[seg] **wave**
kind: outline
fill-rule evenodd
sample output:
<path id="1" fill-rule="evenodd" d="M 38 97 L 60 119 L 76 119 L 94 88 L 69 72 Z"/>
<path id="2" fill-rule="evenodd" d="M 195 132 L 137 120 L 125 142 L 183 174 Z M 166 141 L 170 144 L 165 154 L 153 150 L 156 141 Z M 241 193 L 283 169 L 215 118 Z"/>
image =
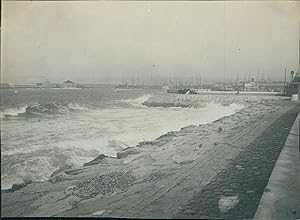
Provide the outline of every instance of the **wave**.
<path id="1" fill-rule="evenodd" d="M 145 102 L 149 100 L 153 95 L 154 94 L 147 94 L 145 95 L 144 95 L 134 99 L 125 99 L 121 100 L 121 101 L 129 104 L 133 106 L 140 107 L 146 107 L 142 104 Z"/>
<path id="2" fill-rule="evenodd" d="M 48 113 L 46 114 L 60 113 L 65 114 L 63 113 L 68 113 L 76 111 L 82 111 L 87 109 L 85 107 L 81 107 L 79 104 L 75 103 L 76 104 L 70 103 L 66 103 L 54 102 L 50 102 L 52 103 L 42 104 L 37 104 L 29 106 L 26 109 L 26 113 L 39 114 Z"/>
<path id="3" fill-rule="evenodd" d="M 18 108 L 12 108 L 4 109 L 1 113 L 1 118 L 3 118 L 7 116 L 18 116 L 28 114 L 54 114 L 58 114 L 56 113 L 62 114 L 79 111 L 83 111 L 88 109 L 88 108 L 80 106 L 79 104 L 75 103 L 67 103 L 53 102 L 49 102 L 51 103 L 41 104 L 37 103 L 32 105 L 28 105 Z"/>
<path id="4" fill-rule="evenodd" d="M 61 166 L 68 165 L 72 165 L 72 167 L 78 167 L 94 159 L 95 155 L 104 154 L 110 157 L 117 157 L 117 153 L 128 147 L 133 147 L 141 142 L 155 140 L 163 134 L 173 131 L 177 131 L 189 125 L 196 125 L 210 123 L 218 119 L 232 114 L 244 107 L 234 103 L 227 106 L 218 103 L 208 103 L 202 108 L 110 108 L 92 110 L 85 114 L 80 114 L 72 120 L 66 120 L 54 119 L 53 123 L 48 123 L 48 120 L 35 121 L 27 123 L 20 122 L 17 130 L 13 127 L 2 146 L 1 147 L 1 161 L 4 174 L 1 176 L 2 188 L 9 187 L 14 183 L 21 183 L 24 176 L 28 176 L 34 181 L 46 180 L 51 174 Z M 126 101 L 135 105 L 141 103 L 152 95 L 146 95 L 135 99 L 128 100 Z M 72 104 L 71 108 L 80 108 L 82 107 Z M 19 134 L 20 129 L 25 132 Z M 17 139 L 8 138 L 18 136 Z M 64 131 L 61 136 L 60 131 Z"/>
<path id="5" fill-rule="evenodd" d="M 28 106 L 22 106 L 24 107 L 17 108 L 13 108 L 3 109 L 5 110 L 1 111 L 1 115 L 0 117 L 3 118 L 6 116 L 18 116 L 18 115 L 26 113 L 26 110 Z"/>

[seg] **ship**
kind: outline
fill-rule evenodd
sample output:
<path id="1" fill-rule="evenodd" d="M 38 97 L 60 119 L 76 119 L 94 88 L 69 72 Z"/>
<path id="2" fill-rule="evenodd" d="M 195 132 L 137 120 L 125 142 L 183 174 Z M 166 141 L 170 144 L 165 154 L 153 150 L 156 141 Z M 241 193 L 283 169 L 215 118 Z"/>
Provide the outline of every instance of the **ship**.
<path id="1" fill-rule="evenodd" d="M 128 83 L 124 84 L 119 84 L 115 86 L 115 89 L 144 89 L 145 87 L 146 86 L 142 85 L 126 84 Z"/>
<path id="2" fill-rule="evenodd" d="M 167 89 L 167 92 L 170 93 L 185 94 L 196 94 L 198 93 L 194 90 L 196 89 L 190 88 L 182 88 L 178 89 L 171 88 Z"/>

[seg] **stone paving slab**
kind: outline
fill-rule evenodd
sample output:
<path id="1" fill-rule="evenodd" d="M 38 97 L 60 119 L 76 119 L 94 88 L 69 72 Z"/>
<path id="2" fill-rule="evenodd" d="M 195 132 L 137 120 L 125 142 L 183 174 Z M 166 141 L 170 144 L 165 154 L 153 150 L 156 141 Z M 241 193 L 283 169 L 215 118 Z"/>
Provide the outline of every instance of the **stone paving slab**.
<path id="1" fill-rule="evenodd" d="M 193 209 L 191 212 L 190 208 L 185 207 L 187 202 L 192 200 L 197 193 L 201 192 L 204 187 L 213 180 L 215 176 L 227 169 L 228 165 L 238 156 L 241 151 L 245 150 L 252 141 L 258 137 L 272 124 L 282 115 L 284 115 L 291 107 L 281 108 L 278 112 L 267 114 L 263 117 L 250 124 L 240 131 L 223 139 L 217 140 L 218 144 L 213 144 L 196 160 L 192 164 L 187 164 L 184 168 L 176 170 L 176 175 L 171 175 L 155 183 L 150 182 L 146 184 L 143 182 L 135 184 L 125 193 L 111 197 L 101 198 L 103 197 L 96 198 L 92 201 L 87 201 L 80 204 L 80 208 L 71 209 L 57 215 L 58 216 L 79 216 L 101 210 L 107 210 L 102 216 L 111 217 L 121 217 L 154 218 L 168 218 L 177 217 L 179 210 L 185 212 L 183 218 L 191 218 L 191 214 L 197 214 Z M 223 189 L 216 188 L 216 195 L 223 195 Z M 212 198 L 205 198 L 208 202 L 212 202 Z M 208 211 L 212 213 L 215 212 L 211 207 Z M 195 215 L 197 219 L 200 215 Z M 208 216 L 203 214 L 201 217 Z M 208 190 L 205 194 L 209 194 Z"/>
<path id="2" fill-rule="evenodd" d="M 280 155 L 270 178 L 269 182 L 263 195 L 260 201 L 257 211 L 255 215 L 255 219 L 261 219 L 265 220 L 272 219 L 277 219 L 279 220 L 284 219 L 288 219 L 293 220 L 300 219 L 300 153 L 299 132 L 300 116 L 299 114 L 291 130 Z"/>
<path id="3" fill-rule="evenodd" d="M 258 121 L 250 125 L 241 132 L 234 135 L 223 140 L 223 142 L 211 147 L 204 156 L 199 158 L 187 168 L 177 175 L 175 179 L 166 179 L 162 185 L 163 187 L 158 191 L 153 194 L 149 194 L 149 196 L 140 202 L 135 202 L 129 209 L 128 205 L 124 206 L 118 211 L 120 216 L 140 217 L 163 218 L 175 216 L 179 209 L 184 210 L 183 206 L 186 201 L 191 198 L 213 179 L 229 162 L 237 156 L 242 149 L 246 147 L 270 125 L 279 117 L 278 114 L 271 114 L 265 116 L 263 121 Z M 283 115 L 288 109 L 281 109 Z"/>
<path id="4" fill-rule="evenodd" d="M 202 190 L 194 195 L 192 199 L 177 213 L 172 217 L 179 218 L 209 218 L 242 219 L 252 219 L 254 216 L 261 197 L 264 191 L 275 164 L 291 128 L 299 111 L 298 106 L 283 115 L 272 124 L 257 138 L 244 149 L 233 161 L 208 184 L 202 188 Z"/>

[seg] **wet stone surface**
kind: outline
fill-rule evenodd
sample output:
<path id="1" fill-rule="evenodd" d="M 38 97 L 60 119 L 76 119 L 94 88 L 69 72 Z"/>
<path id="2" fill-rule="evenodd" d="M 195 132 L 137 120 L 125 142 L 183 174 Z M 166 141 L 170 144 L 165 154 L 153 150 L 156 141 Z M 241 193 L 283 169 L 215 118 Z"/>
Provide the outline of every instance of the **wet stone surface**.
<path id="1" fill-rule="evenodd" d="M 94 197 L 99 194 L 105 195 L 114 193 L 116 191 L 126 191 L 132 184 L 135 179 L 135 178 L 132 174 L 128 172 L 118 171 L 119 172 L 114 172 L 96 177 L 89 179 L 86 180 L 76 185 L 73 190 L 72 194 L 77 196 L 81 198 L 89 198 Z"/>
<path id="2" fill-rule="evenodd" d="M 298 107 L 289 111 L 283 115 L 272 124 L 255 140 L 250 144 L 222 171 L 207 185 L 199 192 L 195 194 L 191 200 L 176 213 L 174 217 L 179 218 L 205 218 L 244 219 L 250 219 L 254 217 L 258 205 L 269 179 L 286 139 L 299 111 Z M 226 198 L 236 198 L 237 202 L 232 202 L 226 205 Z M 220 202 L 225 201 L 225 208 L 220 210 Z"/>

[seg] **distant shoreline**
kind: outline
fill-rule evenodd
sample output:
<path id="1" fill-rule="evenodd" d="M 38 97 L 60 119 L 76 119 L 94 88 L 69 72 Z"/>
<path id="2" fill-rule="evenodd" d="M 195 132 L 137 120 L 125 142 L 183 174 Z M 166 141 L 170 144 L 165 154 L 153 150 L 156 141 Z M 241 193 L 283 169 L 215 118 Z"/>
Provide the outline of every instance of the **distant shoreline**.
<path id="1" fill-rule="evenodd" d="M 9 88 L 0 88 L 0 90 L 8 90 L 27 89 L 38 89 L 36 90 L 43 89 L 52 89 L 63 90 L 84 89 L 102 88 L 105 87 L 112 88 L 116 85 L 108 84 L 99 84 L 89 85 L 81 84 L 84 86 L 82 87 L 67 88 L 47 87 L 38 87 L 34 85 L 17 85 L 13 87 Z M 286 96 L 282 93 L 280 92 L 274 92 L 254 91 L 241 91 L 237 94 L 237 91 L 216 91 L 210 90 L 204 91 L 200 90 L 196 92 L 198 93 L 196 94 L 188 94 L 191 95 L 212 94 L 222 94 L 226 95 L 226 94 L 246 95 L 267 95 L 282 96 Z M 138 90 L 154 89 L 150 87 L 146 87 L 144 88 L 117 88 L 114 90 L 115 92 L 119 91 L 128 90 L 135 90 L 140 91 Z M 180 95 L 186 95 L 184 94 L 177 94 Z M 172 94 L 176 94 L 178 93 L 174 93 Z"/>

